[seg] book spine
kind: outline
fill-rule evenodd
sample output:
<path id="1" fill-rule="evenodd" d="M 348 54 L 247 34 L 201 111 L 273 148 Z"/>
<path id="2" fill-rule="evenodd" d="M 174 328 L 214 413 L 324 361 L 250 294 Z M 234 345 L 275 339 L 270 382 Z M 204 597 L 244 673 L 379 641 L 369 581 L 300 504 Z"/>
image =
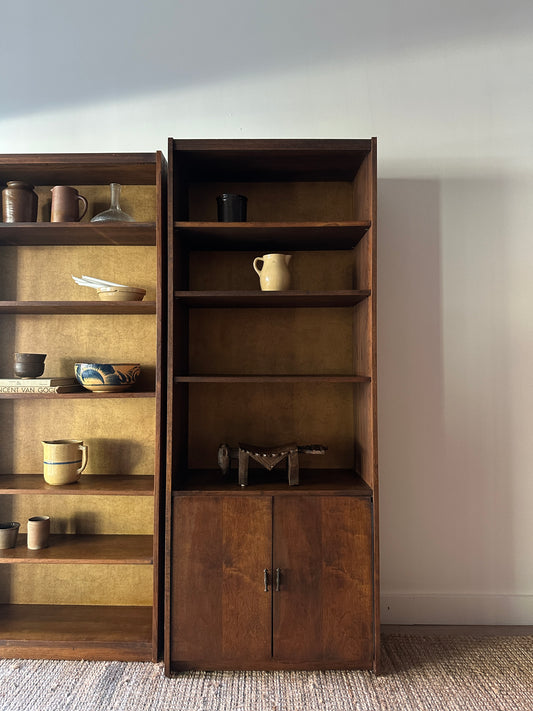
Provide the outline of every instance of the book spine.
<path id="1" fill-rule="evenodd" d="M 82 390 L 81 386 L 74 385 L 52 386 L 6 386 L 0 385 L 0 394 L 45 394 L 54 393 L 77 392 L 81 392 Z"/>
<path id="2" fill-rule="evenodd" d="M 75 378 L 59 378 L 27 379 L 0 379 L 0 387 L 53 387 L 63 385 L 77 385 Z"/>

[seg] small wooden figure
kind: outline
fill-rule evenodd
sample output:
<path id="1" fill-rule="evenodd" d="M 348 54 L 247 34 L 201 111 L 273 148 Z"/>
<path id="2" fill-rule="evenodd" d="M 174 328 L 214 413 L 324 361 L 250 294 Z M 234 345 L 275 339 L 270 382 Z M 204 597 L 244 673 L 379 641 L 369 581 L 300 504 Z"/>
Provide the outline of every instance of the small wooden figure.
<path id="1" fill-rule="evenodd" d="M 279 463 L 287 459 L 288 482 L 291 487 L 299 484 L 299 454 L 325 454 L 327 447 L 323 445 L 307 445 L 299 446 L 293 443 L 270 447 L 264 447 L 240 442 L 237 448 L 230 448 L 225 442 L 219 446 L 218 453 L 218 464 L 224 476 L 229 472 L 232 460 L 238 460 L 238 479 L 240 486 L 246 486 L 248 482 L 248 467 L 250 458 L 260 464 L 266 469 L 270 471 Z"/>

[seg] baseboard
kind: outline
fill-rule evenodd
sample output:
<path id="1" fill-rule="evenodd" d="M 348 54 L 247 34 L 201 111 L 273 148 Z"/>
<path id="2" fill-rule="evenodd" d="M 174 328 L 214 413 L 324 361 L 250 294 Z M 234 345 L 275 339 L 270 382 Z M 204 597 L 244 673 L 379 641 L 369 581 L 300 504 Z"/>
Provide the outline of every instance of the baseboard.
<path id="1" fill-rule="evenodd" d="M 383 594 L 381 598 L 381 623 L 386 624 L 415 625 L 419 624 L 432 625 L 533 625 L 533 595 L 471 594 L 416 594 L 400 593 L 402 594 Z"/>

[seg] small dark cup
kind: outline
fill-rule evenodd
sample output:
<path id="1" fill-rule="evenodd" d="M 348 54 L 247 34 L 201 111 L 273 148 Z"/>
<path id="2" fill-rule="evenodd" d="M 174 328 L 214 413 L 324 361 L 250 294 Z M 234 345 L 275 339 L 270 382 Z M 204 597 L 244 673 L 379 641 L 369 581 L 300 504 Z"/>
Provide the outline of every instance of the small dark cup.
<path id="1" fill-rule="evenodd" d="M 219 222 L 245 222 L 247 218 L 247 197 L 242 195 L 225 193 L 217 196 L 217 213 Z"/>
<path id="2" fill-rule="evenodd" d="M 22 353 L 15 353 L 14 358 L 14 376 L 22 378 L 35 378 L 41 376 L 44 371 L 46 354 Z"/>

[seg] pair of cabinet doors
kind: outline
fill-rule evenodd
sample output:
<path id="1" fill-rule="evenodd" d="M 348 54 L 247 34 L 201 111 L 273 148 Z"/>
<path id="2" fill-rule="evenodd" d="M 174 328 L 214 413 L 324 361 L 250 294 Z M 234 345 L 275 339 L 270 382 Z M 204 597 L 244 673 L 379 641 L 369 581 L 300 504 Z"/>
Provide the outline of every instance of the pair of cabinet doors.
<path id="1" fill-rule="evenodd" d="M 332 495 L 178 495 L 174 496 L 171 595 L 171 664 L 174 669 L 264 669 L 371 668 L 373 663 L 373 638 L 372 502 L 370 498 Z"/>

